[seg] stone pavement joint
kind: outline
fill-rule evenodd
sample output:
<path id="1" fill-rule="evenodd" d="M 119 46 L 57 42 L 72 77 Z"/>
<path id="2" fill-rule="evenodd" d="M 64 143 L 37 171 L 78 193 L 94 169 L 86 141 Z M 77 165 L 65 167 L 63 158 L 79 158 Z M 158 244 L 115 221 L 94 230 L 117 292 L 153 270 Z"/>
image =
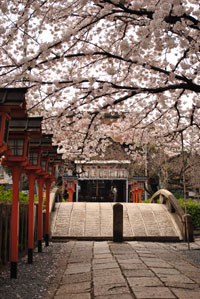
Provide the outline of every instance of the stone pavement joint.
<path id="1" fill-rule="evenodd" d="M 181 254 L 172 244 L 155 243 L 149 242 L 148 243 L 132 241 L 120 243 L 115 243 L 108 241 L 99 242 L 93 241 L 69 241 L 68 244 L 71 248 L 67 257 L 60 266 L 57 276 L 52 283 L 43 298 L 48 299 L 52 298 L 59 299 L 114 299 L 118 298 L 123 299 L 146 299 L 161 298 L 200 299 L 200 266 Z"/>

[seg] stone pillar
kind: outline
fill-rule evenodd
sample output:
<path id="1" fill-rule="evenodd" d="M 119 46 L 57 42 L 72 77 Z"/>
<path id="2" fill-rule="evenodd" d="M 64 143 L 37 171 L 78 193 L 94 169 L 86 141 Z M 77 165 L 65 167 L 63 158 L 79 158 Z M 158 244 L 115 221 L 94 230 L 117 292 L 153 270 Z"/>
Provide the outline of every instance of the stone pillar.
<path id="1" fill-rule="evenodd" d="M 184 241 L 188 241 L 192 242 L 194 241 L 193 232 L 192 218 L 191 215 L 187 214 L 186 214 L 184 215 L 183 215 L 182 219 L 184 226 L 183 230 L 184 229 L 183 233 L 184 237 Z"/>
<path id="2" fill-rule="evenodd" d="M 114 203 L 113 210 L 113 242 L 123 242 L 123 205 L 119 203 L 115 204 Z"/>

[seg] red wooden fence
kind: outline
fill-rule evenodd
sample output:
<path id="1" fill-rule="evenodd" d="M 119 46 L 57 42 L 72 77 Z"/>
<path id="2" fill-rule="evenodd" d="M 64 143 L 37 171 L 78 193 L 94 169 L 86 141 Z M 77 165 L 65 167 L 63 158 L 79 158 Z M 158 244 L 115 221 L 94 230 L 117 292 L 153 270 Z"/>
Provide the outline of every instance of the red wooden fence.
<path id="1" fill-rule="evenodd" d="M 10 255 L 10 240 L 11 212 L 11 208 L 12 204 L 9 202 L 0 202 L 0 266 L 3 265 L 7 264 L 8 261 L 9 263 Z M 23 254 L 27 253 L 28 243 L 28 203 L 20 203 L 19 208 L 19 255 L 23 255 Z M 39 205 L 35 204 L 35 212 L 34 237 L 35 247 L 37 244 L 37 214 L 38 206 Z"/>

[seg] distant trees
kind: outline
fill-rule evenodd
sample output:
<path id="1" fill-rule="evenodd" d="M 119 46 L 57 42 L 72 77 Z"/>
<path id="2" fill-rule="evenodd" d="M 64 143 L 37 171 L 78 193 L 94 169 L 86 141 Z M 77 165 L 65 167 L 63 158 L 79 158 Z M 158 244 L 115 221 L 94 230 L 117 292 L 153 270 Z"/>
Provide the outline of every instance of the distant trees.
<path id="1" fill-rule="evenodd" d="M 194 197 L 198 199 L 200 195 L 200 156 L 198 151 L 190 150 L 192 149 L 186 151 L 177 153 L 173 155 L 169 155 L 164 147 L 156 147 L 150 144 L 148 146 L 148 172 L 150 192 L 154 192 L 158 189 L 162 189 L 162 188 L 183 193 L 184 187 L 184 183 L 187 192 L 192 191 Z M 143 172 L 144 170 L 144 162 L 143 164 Z"/>

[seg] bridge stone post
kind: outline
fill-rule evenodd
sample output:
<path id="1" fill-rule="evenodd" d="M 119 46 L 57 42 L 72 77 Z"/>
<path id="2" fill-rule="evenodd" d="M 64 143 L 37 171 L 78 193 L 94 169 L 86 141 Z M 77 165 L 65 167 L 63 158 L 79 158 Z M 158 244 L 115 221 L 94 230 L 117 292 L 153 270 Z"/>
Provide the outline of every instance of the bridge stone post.
<path id="1" fill-rule="evenodd" d="M 160 204 L 164 204 L 164 197 L 161 193 L 159 197 L 159 202 Z"/>
<path id="2" fill-rule="evenodd" d="M 183 232 L 184 240 L 187 241 L 193 242 L 194 240 L 193 233 L 192 216 L 190 214 L 186 214 L 182 216 L 182 220 L 184 225 L 183 228 L 184 231 Z"/>
<path id="3" fill-rule="evenodd" d="M 123 242 L 123 205 L 119 203 L 118 203 L 113 206 L 113 242 Z"/>

